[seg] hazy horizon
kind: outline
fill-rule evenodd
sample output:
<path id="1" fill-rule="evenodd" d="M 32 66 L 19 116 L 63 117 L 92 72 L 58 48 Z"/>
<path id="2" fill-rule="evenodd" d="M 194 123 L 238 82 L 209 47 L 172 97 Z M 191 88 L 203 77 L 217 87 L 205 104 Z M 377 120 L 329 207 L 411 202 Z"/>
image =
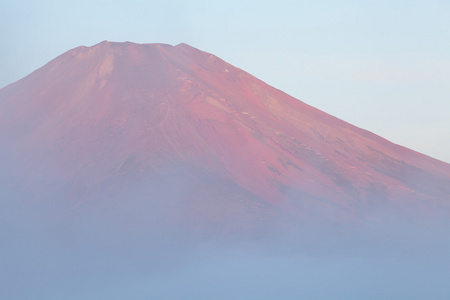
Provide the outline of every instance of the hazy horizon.
<path id="1" fill-rule="evenodd" d="M 145 186 L 133 187 L 133 193 L 98 204 L 98 199 L 87 199 L 80 205 L 72 207 L 59 191 L 33 186 L 11 188 L 1 177 L 0 196 L 2 202 L 0 236 L 3 245 L 0 249 L 1 272 L 0 298 L 9 299 L 75 300 L 124 299 L 246 299 L 275 299 L 292 300 L 304 297 L 318 300 L 371 299 L 447 300 L 450 290 L 447 282 L 450 265 L 450 245 L 448 220 L 424 218 L 411 220 L 403 219 L 398 215 L 379 215 L 363 225 L 329 229 L 300 226 L 287 231 L 281 224 L 271 223 L 271 231 L 245 238 L 226 235 L 199 235 L 185 226 L 173 227 L 160 210 L 155 210 L 155 194 Z M 171 199 L 182 187 L 166 181 L 162 196 L 168 208 L 183 199 Z"/>

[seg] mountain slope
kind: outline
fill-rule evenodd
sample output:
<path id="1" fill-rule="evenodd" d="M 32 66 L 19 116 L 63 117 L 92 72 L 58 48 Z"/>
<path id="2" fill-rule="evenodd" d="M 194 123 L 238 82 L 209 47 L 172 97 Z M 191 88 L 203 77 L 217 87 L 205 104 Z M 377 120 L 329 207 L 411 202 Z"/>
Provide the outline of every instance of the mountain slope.
<path id="1" fill-rule="evenodd" d="M 78 47 L 63 54 L 23 79 L 0 90 L 0 140 L 7 156 L 13 160 L 18 177 L 45 187 L 59 187 L 74 205 L 92 198 L 105 200 L 130 191 L 129 187 L 139 183 L 146 201 L 154 202 L 175 189 L 184 209 L 182 215 L 205 218 L 218 222 L 238 216 L 263 220 L 270 215 L 286 212 L 295 218 L 317 217 L 334 220 L 360 217 L 384 207 L 400 211 L 426 212 L 448 210 L 450 191 L 450 165 L 397 145 L 318 110 L 270 86 L 213 55 L 186 45 L 115 43 L 106 41 L 91 47 Z"/>

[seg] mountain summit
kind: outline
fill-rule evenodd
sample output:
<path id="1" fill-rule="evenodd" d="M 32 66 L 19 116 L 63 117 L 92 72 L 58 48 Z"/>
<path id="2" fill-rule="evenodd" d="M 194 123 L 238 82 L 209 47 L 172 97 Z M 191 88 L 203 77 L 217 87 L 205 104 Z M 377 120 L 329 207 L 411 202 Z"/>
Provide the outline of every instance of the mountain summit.
<path id="1" fill-rule="evenodd" d="M 231 220 L 252 218 L 262 220 L 284 212 L 294 218 L 336 220 L 363 218 L 372 212 L 386 207 L 395 211 L 427 212 L 448 209 L 450 194 L 450 165 L 390 142 L 372 133 L 356 127 L 310 106 L 272 87 L 215 56 L 187 45 L 116 43 L 106 41 L 91 47 L 78 47 L 63 54 L 26 77 L 0 90 L 0 141 L 2 150 L 15 179 L 32 186 L 33 194 L 37 186 L 46 193 L 55 189 L 73 207 L 88 203 L 100 202 L 107 208 L 109 200 L 124 203 L 135 197 L 147 205 L 164 206 L 169 215 L 175 211 L 184 218 L 229 224 Z"/>

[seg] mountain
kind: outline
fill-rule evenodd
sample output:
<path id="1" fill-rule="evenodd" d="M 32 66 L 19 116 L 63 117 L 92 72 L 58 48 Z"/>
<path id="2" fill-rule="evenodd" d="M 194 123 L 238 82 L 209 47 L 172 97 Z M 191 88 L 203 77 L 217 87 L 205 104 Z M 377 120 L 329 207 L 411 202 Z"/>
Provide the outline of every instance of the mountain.
<path id="1" fill-rule="evenodd" d="M 268 226 L 268 221 L 280 218 L 334 222 L 363 220 L 384 209 L 394 212 L 424 214 L 448 211 L 450 194 L 450 165 L 393 143 L 314 108 L 272 87 L 215 56 L 187 45 L 117 43 L 105 41 L 91 47 L 78 47 L 63 54 L 24 78 L 0 90 L 0 136 L 3 170 L 9 186 L 14 186 L 34 204 L 47 196 L 69 211 L 95 208 L 101 210 L 113 206 L 121 207 L 121 211 L 130 206 L 145 207 L 154 212 L 153 218 L 184 220 L 187 225 L 207 230 L 214 228 L 250 226 Z"/>

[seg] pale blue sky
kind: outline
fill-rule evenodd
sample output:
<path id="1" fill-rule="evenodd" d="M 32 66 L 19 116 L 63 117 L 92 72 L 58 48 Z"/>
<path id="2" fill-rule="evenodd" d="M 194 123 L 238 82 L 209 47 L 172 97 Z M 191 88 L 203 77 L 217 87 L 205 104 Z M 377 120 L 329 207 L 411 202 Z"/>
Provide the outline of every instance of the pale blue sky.
<path id="1" fill-rule="evenodd" d="M 162 42 L 171 44 L 186 43 L 212 53 L 305 102 L 358 126 L 374 132 L 390 140 L 450 163 L 450 0 L 370 1 L 301 1 L 239 1 L 235 0 L 223 1 L 200 0 L 182 1 L 129 1 L 0 0 L 0 88 L 23 77 L 63 52 L 80 45 L 90 46 L 104 40 L 146 43 Z"/>

